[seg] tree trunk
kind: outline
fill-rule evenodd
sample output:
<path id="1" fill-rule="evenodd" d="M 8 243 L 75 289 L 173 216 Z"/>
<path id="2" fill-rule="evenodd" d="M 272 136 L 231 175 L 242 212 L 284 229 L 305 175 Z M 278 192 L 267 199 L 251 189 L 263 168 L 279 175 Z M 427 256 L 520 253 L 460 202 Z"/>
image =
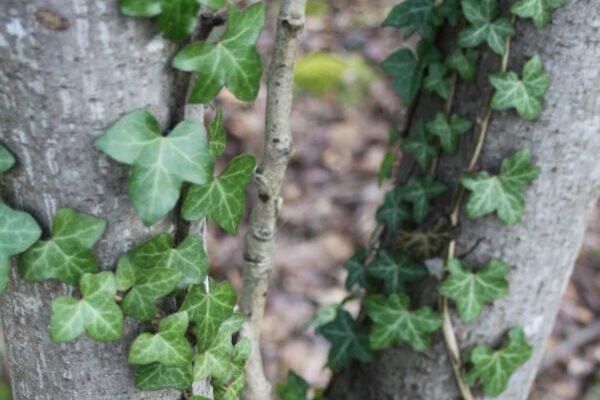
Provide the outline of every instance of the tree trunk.
<path id="1" fill-rule="evenodd" d="M 121 115 L 136 108 L 147 107 L 156 115 L 164 128 L 181 112 L 181 93 L 185 94 L 169 66 L 174 47 L 162 40 L 152 21 L 127 18 L 119 15 L 117 0 L 3 0 L 0 10 L 0 139 L 18 159 L 18 165 L 3 177 L 3 196 L 9 205 L 31 212 L 48 234 L 55 211 L 67 207 L 108 219 L 108 229 L 95 250 L 102 268 L 113 268 L 119 255 L 154 232 L 165 229 L 174 231 L 174 219 L 170 215 L 150 230 L 144 227 L 127 197 L 126 183 L 128 168 L 111 161 L 94 148 L 94 140 Z M 114 343 L 98 344 L 83 336 L 76 343 L 55 344 L 50 341 L 49 330 L 52 300 L 58 296 L 71 294 L 74 288 L 55 282 L 33 284 L 20 279 L 14 267 L 11 280 L 0 301 L 14 399 L 67 399 L 114 400 L 147 399 L 178 399 L 179 393 L 171 391 L 141 393 L 133 388 L 134 368 L 127 365 L 127 352 L 139 327 L 130 319 L 126 319 L 123 339 Z"/>
<path id="2" fill-rule="evenodd" d="M 541 117 L 532 123 L 519 119 L 515 112 L 494 112 L 479 167 L 497 171 L 503 158 L 524 147 L 531 148 L 533 161 L 542 167 L 541 176 L 525 191 L 526 205 L 523 221 L 513 226 L 506 226 L 494 216 L 469 221 L 463 214 L 457 254 L 463 253 L 481 241 L 466 261 L 471 265 L 480 265 L 492 258 L 504 260 L 511 265 L 508 277 L 510 288 L 508 296 L 486 307 L 478 320 L 466 326 L 453 317 L 459 343 L 462 349 L 479 344 L 495 345 L 504 338 L 508 329 L 517 325 L 524 326 L 527 337 L 535 349 L 532 358 L 514 374 L 506 391 L 498 398 L 508 400 L 526 399 L 541 358 L 579 249 L 590 212 L 600 193 L 600 101 L 600 47 L 599 36 L 600 4 L 597 0 L 578 0 L 555 12 L 552 24 L 543 30 L 534 29 L 530 21 L 517 20 L 517 35 L 512 43 L 508 69 L 520 71 L 525 61 L 538 52 L 552 80 Z M 354 366 L 336 376 L 330 390 L 328 398 L 349 400 L 358 399 L 396 400 L 403 399 L 450 400 L 460 398 L 441 334 L 433 335 L 431 349 L 424 353 L 416 353 L 401 345 L 382 352 L 373 365 Z M 499 70 L 499 58 L 488 53 L 480 59 L 482 73 L 476 85 L 459 85 L 454 111 L 472 119 L 479 114 L 489 86 L 484 72 Z M 446 160 L 440 165 L 441 178 L 453 186 L 468 155 L 469 139 L 465 138 L 461 147 L 461 160 Z M 430 116 L 433 110 L 427 100 L 416 113 Z M 484 396 L 479 392 L 474 391 L 479 399 Z"/>

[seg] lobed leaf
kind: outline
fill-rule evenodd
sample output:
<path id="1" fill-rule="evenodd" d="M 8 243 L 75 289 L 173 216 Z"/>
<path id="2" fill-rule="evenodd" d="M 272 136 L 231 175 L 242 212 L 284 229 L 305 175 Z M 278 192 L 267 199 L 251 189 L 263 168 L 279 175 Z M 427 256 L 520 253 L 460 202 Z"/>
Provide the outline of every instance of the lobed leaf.
<path id="1" fill-rule="evenodd" d="M 442 183 L 436 181 L 433 175 L 428 175 L 423 178 L 418 178 L 412 179 L 404 186 L 397 189 L 398 195 L 405 201 L 412 203 L 413 207 L 413 216 L 415 221 L 419 224 L 423 222 L 429 213 L 429 203 L 434 198 L 445 192 L 446 188 Z"/>
<path id="2" fill-rule="evenodd" d="M 426 269 L 421 265 L 410 259 L 401 253 L 383 250 L 381 250 L 376 258 L 366 269 L 367 275 L 371 277 L 377 278 L 383 282 L 383 292 L 387 295 L 404 291 L 406 283 L 413 282 L 420 280 L 426 276 Z"/>
<path id="3" fill-rule="evenodd" d="M 433 40 L 438 26 L 442 25 L 444 19 L 436 13 L 434 7 L 434 2 L 431 0 L 406 0 L 393 8 L 383 23 L 383 26 L 390 26 L 398 28 L 405 28 L 408 33 L 405 37 L 411 36 L 413 32 L 417 32 L 422 37 L 429 40 Z"/>
<path id="4" fill-rule="evenodd" d="M 524 19 L 531 18 L 536 28 L 542 28 L 546 26 L 550 23 L 554 9 L 564 6 L 570 2 L 570 0 L 517 0 L 511 7 L 511 13 L 516 15 Z"/>
<path id="5" fill-rule="evenodd" d="M 0 174 L 5 172 L 10 169 L 14 165 L 15 161 L 14 157 L 12 155 L 5 147 L 0 144 Z"/>
<path id="6" fill-rule="evenodd" d="M 504 55 L 506 48 L 506 39 L 515 35 L 515 30 L 513 25 L 509 19 L 503 17 L 496 19 L 498 5 L 496 0 L 461 0 L 462 9 L 466 19 L 472 24 L 460 32 L 458 38 L 458 44 L 462 47 L 472 48 L 486 42 L 491 50 L 500 55 Z"/>
<path id="7" fill-rule="evenodd" d="M 220 156 L 224 153 L 226 145 L 226 132 L 223 126 L 223 116 L 221 106 L 217 106 L 217 111 L 215 117 L 211 123 L 209 123 L 208 128 L 209 143 L 211 150 L 216 157 Z"/>
<path id="8" fill-rule="evenodd" d="M 139 365 L 136 367 L 135 384 L 136 388 L 143 390 L 148 390 L 153 391 L 168 388 L 174 388 L 180 390 L 185 390 L 192 386 L 193 379 L 192 366 L 191 362 L 183 366 L 167 366 L 160 363 L 155 363 L 144 365 Z"/>
<path id="9" fill-rule="evenodd" d="M 470 130 L 472 126 L 471 122 L 458 116 L 457 114 L 452 114 L 449 121 L 444 112 L 438 111 L 433 120 L 427 123 L 426 126 L 427 131 L 439 139 L 442 149 L 448 154 L 455 154 L 458 148 L 458 136 L 463 134 Z"/>
<path id="10" fill-rule="evenodd" d="M 423 171 L 428 170 L 433 160 L 438 154 L 438 150 L 432 141 L 432 137 L 426 129 L 422 120 L 419 120 L 416 124 L 414 132 L 412 136 L 404 140 L 401 147 L 404 153 L 412 155 Z"/>
<path id="11" fill-rule="evenodd" d="M 366 290 L 370 290 L 370 284 L 367 278 L 365 265 L 369 252 L 367 249 L 361 249 L 353 254 L 353 255 L 344 265 L 344 267 L 348 273 L 345 285 L 348 290 L 352 290 L 355 284 Z"/>
<path id="12" fill-rule="evenodd" d="M 391 234 L 400 230 L 404 221 L 412 221 L 412 215 L 407 204 L 397 188 L 386 193 L 384 204 L 377 209 L 376 216 L 377 223 L 385 223 L 386 227 Z"/>
<path id="13" fill-rule="evenodd" d="M 452 83 L 452 78 L 446 76 L 448 70 L 444 64 L 440 63 L 435 63 L 429 66 L 428 73 L 423 82 L 423 88 L 425 92 L 434 92 L 439 95 L 442 99 L 447 100 L 449 96 Z"/>
<path id="14" fill-rule="evenodd" d="M 450 55 L 448 55 L 444 62 L 447 67 L 456 71 L 462 79 L 468 82 L 474 82 L 477 76 L 477 63 L 479 52 L 473 49 L 468 49 L 464 50 L 459 47 L 453 51 Z"/>

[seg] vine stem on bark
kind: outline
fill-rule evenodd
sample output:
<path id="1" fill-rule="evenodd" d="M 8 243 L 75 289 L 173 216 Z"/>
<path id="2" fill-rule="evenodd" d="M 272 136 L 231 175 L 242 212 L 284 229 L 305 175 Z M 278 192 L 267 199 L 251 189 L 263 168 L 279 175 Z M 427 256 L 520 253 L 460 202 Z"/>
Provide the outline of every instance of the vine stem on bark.
<path id="1" fill-rule="evenodd" d="M 243 260 L 243 285 L 240 306 L 245 319 L 241 334 L 250 340 L 252 351 L 246 367 L 246 383 L 243 398 L 247 400 L 265 400 L 271 397 L 271 386 L 264 374 L 260 350 L 260 328 L 263 317 L 267 288 L 272 269 L 271 257 L 275 238 L 276 223 L 282 202 L 280 190 L 288 163 L 293 154 L 292 139 L 289 120 L 291 113 L 296 56 L 300 37 L 305 21 L 306 0 L 282 0 L 278 17 L 276 37 L 270 65 L 267 75 L 267 99 L 264 148 L 262 161 L 255 172 L 253 182 L 255 190 L 248 231 L 245 237 Z"/>

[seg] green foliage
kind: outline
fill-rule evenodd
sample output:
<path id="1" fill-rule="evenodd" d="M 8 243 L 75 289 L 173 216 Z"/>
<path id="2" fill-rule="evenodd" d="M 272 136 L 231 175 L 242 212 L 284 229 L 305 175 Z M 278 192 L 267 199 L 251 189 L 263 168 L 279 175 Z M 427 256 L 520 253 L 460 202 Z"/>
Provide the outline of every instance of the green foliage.
<path id="1" fill-rule="evenodd" d="M 461 31 L 458 37 L 458 44 L 462 47 L 472 48 L 486 42 L 491 50 L 500 55 L 504 55 L 506 48 L 506 39 L 515 35 L 515 29 L 509 19 L 503 17 L 496 19 L 497 11 L 497 0 L 461 0 L 462 10 L 467 20 L 471 23 L 468 27 Z"/>
<path id="2" fill-rule="evenodd" d="M 214 158 L 206 139 L 206 134 L 203 124 L 195 120 L 187 119 L 177 125 L 167 137 L 162 136 L 158 122 L 149 111 L 141 109 L 130 113 L 123 117 L 96 141 L 96 147 L 115 160 L 132 166 L 128 182 L 129 196 L 136 210 L 145 224 L 149 226 L 155 223 L 174 208 L 179 198 L 183 181 L 197 184 L 206 184 L 210 179 L 214 164 Z"/>
<path id="3" fill-rule="evenodd" d="M 458 315 L 466 322 L 472 322 L 479 316 L 483 308 L 484 304 L 503 297 L 508 293 L 508 283 L 505 278 L 509 266 L 503 262 L 495 260 L 491 261 L 478 271 L 474 273 L 469 270 L 466 266 L 456 259 L 448 259 L 447 264 L 449 275 L 439 286 L 439 293 L 446 297 L 456 301 Z"/>
<path id="4" fill-rule="evenodd" d="M 464 174 L 461 178 L 462 185 L 472 192 L 467 205 L 467 214 L 469 218 L 477 218 L 495 211 L 500 219 L 507 224 L 513 224 L 521 220 L 524 209 L 523 189 L 537 177 L 540 171 L 539 167 L 530 163 L 530 153 L 528 149 L 522 149 L 502 162 L 500 174 L 496 176 L 490 176 L 488 172 L 470 173 Z"/>
<path id="5" fill-rule="evenodd" d="M 527 343 L 524 332 L 522 328 L 514 328 L 509 331 L 508 335 L 509 341 L 505 346 L 498 350 L 494 351 L 489 347 L 484 345 L 476 347 L 472 352 L 470 357 L 473 367 L 464 377 L 465 384 L 473 384 L 478 379 L 482 382 L 485 393 L 489 396 L 497 396 L 505 390 L 510 376 L 523 364 L 531 357 L 532 351 L 532 347 Z"/>
<path id="6" fill-rule="evenodd" d="M 402 196 L 399 192 L 399 188 L 386 193 L 384 204 L 377 209 L 376 216 L 377 222 L 386 224 L 386 227 L 390 233 L 396 232 L 400 230 L 403 222 L 412 220 L 412 212 Z"/>
<path id="7" fill-rule="evenodd" d="M 458 232 L 457 228 L 452 228 L 445 219 L 441 219 L 431 226 L 423 226 L 411 231 L 401 231 L 398 242 L 398 249 L 409 255 L 413 256 L 419 260 L 426 260 L 440 255 L 445 247 L 451 240 L 455 238 Z"/>
<path id="8" fill-rule="evenodd" d="M 416 223 L 422 223 L 429 214 L 429 203 L 434 198 L 445 192 L 446 188 L 442 183 L 436 181 L 433 175 L 428 175 L 424 177 L 412 179 L 405 186 L 398 188 L 398 194 L 405 201 L 412 203 L 413 207 L 413 216 Z"/>
<path id="9" fill-rule="evenodd" d="M 450 55 L 447 56 L 444 62 L 447 67 L 457 72 L 464 81 L 471 82 L 475 81 L 477 74 L 477 61 L 480 53 L 474 49 L 468 49 L 464 50 L 459 47 L 453 51 Z"/>
<path id="10" fill-rule="evenodd" d="M 197 77 L 188 101 L 192 103 L 205 103 L 215 98 L 224 85 L 239 99 L 245 101 L 252 101 L 256 98 L 260 85 L 260 79 L 262 75 L 262 65 L 260 56 L 254 46 L 264 24 L 265 12 L 264 4 L 260 2 L 252 5 L 241 11 L 237 11 L 234 3 L 230 4 L 227 30 L 221 40 L 215 44 L 204 42 L 195 42 L 182 49 L 173 60 L 173 66 L 178 69 L 196 73 Z"/>
<path id="11" fill-rule="evenodd" d="M 167 366 L 160 363 L 155 363 L 144 365 L 140 365 L 136 367 L 135 384 L 136 388 L 143 390 L 149 390 L 153 391 L 168 388 L 172 388 L 184 390 L 192 386 L 193 379 L 192 366 L 191 362 L 183 366 Z"/>
<path id="12" fill-rule="evenodd" d="M 385 155 L 382 161 L 379 172 L 378 179 L 378 184 L 380 187 L 385 179 L 391 177 L 392 168 L 396 158 L 394 150 L 388 150 Z"/>
<path id="13" fill-rule="evenodd" d="M 223 116 L 221 106 L 219 105 L 214 119 L 208 126 L 209 143 L 211 150 L 216 157 L 220 156 L 224 153 L 226 146 L 226 132 L 223 125 Z"/>
<path id="14" fill-rule="evenodd" d="M 226 332 L 232 334 L 238 332 L 241 328 L 244 320 L 242 314 L 239 312 L 234 312 L 231 316 L 222 323 L 219 328 L 219 332 Z"/>
<path id="15" fill-rule="evenodd" d="M 515 108 L 521 118 L 528 119 L 534 119 L 538 117 L 541 112 L 544 101 L 544 95 L 550 84 L 550 77 L 543 68 L 541 62 L 540 58 L 537 54 L 529 60 L 524 66 L 522 80 L 512 71 L 493 74 L 489 76 L 489 80 L 496 90 L 492 99 L 492 108 L 499 110 L 503 110 L 511 108 Z"/>
<path id="16" fill-rule="evenodd" d="M 428 74 L 425 78 L 423 82 L 423 90 L 426 92 L 433 92 L 439 95 L 443 99 L 447 100 L 450 94 L 450 89 L 452 85 L 452 78 L 447 76 L 448 69 L 441 63 L 435 63 L 430 65 L 428 69 Z"/>
<path id="17" fill-rule="evenodd" d="M 523 19 L 531 18 L 536 28 L 542 28 L 546 26 L 550 23 L 552 17 L 552 13 L 554 9 L 564 6 L 570 2 L 570 0 L 518 0 L 511 6 L 511 12 Z"/>
<path id="18" fill-rule="evenodd" d="M 449 121 L 444 112 L 438 111 L 436 114 L 434 119 L 426 124 L 426 130 L 439 139 L 442 149 L 448 154 L 455 154 L 458 147 L 458 136 L 463 134 L 470 130 L 473 124 L 468 120 L 462 118 L 455 114 L 452 114 Z"/>
<path id="19" fill-rule="evenodd" d="M 254 174 L 255 160 L 253 156 L 246 154 L 237 157 L 232 160 L 217 178 L 205 184 L 192 186 L 185 199 L 182 210 L 182 216 L 187 220 L 196 220 L 206 216 L 210 217 L 226 231 L 233 235 L 237 232 L 237 229 L 243 215 L 245 202 L 245 189 Z"/>
<path id="20" fill-rule="evenodd" d="M 41 229 L 33 218 L 28 214 L 24 212 L 14 210 L 9 207 L 0 198 L 0 295 L 8 283 L 10 272 L 10 257 L 16 255 L 25 251 L 37 241 L 41 235 Z"/>
<path id="21" fill-rule="evenodd" d="M 0 174 L 5 172 L 10 169 L 14 165 L 15 161 L 14 157 L 12 155 L 5 147 L 0 144 Z"/>
<path id="22" fill-rule="evenodd" d="M 419 120 L 415 125 L 414 132 L 412 136 L 404 140 L 401 147 L 404 153 L 412 155 L 422 170 L 428 170 L 434 158 L 438 155 L 438 148 L 433 144 L 432 137 L 426 129 L 422 120 Z"/>
<path id="23" fill-rule="evenodd" d="M 93 339 L 97 341 L 112 341 L 120 338 L 123 330 L 123 314 L 115 301 L 116 289 L 116 281 L 113 273 L 108 271 L 95 274 L 86 273 L 82 276 L 80 282 L 81 300 L 70 297 L 57 297 L 52 304 L 52 313 L 50 329 L 50 334 L 53 341 L 58 342 L 64 342 L 73 340 L 80 336 L 84 331 Z"/>
<path id="24" fill-rule="evenodd" d="M 386 298 L 382 295 L 367 296 L 364 300 L 364 306 L 369 317 L 374 321 L 369 334 L 369 345 L 374 350 L 379 350 L 393 345 L 401 341 L 409 344 L 415 351 L 425 351 L 429 346 L 429 334 L 439 329 L 442 325 L 442 317 L 427 306 L 414 311 L 409 311 L 410 300 L 407 296 L 400 294 L 393 294 Z"/>
<path id="25" fill-rule="evenodd" d="M 293 371 L 289 370 L 287 375 L 287 379 L 285 383 L 281 383 L 277 385 L 276 391 L 278 396 L 280 400 L 307 400 L 308 396 L 309 384 L 302 377 L 298 375 Z"/>
<path id="26" fill-rule="evenodd" d="M 38 241 L 19 257 L 19 271 L 22 277 L 30 281 L 37 282 L 49 279 L 55 279 L 71 285 L 78 285 L 83 274 L 96 272 L 98 268 L 96 259 L 91 249 L 96 242 L 100 239 L 106 227 L 106 222 L 102 219 L 80 213 L 70 209 L 60 209 L 55 216 L 52 229 L 52 239 L 47 241 Z M 31 235 L 35 234 L 36 229 L 31 226 Z"/>
<path id="27" fill-rule="evenodd" d="M 334 320 L 338 312 L 338 310 L 342 305 L 338 303 L 331 303 L 333 304 L 328 304 L 318 307 L 315 313 L 311 319 L 304 325 L 306 328 L 310 327 L 314 328 L 315 334 L 320 334 L 320 328 L 324 325 Z"/>
<path id="28" fill-rule="evenodd" d="M 237 400 L 242 392 L 244 387 L 245 379 L 244 374 L 238 374 L 226 385 L 220 386 L 215 388 L 214 395 L 214 400 Z"/>
<path id="29" fill-rule="evenodd" d="M 405 37 L 409 37 L 415 32 L 425 39 L 432 41 L 439 26 L 443 23 L 443 18 L 435 12 L 433 0 L 407 0 L 394 7 L 383 23 L 383 26 L 388 26 L 405 29 Z"/>
<path id="30" fill-rule="evenodd" d="M 231 337 L 231 334 L 226 332 L 219 332 L 213 339 L 208 348 L 201 352 L 195 354 L 194 371 L 194 381 L 200 380 L 210 376 L 217 379 L 224 380 L 228 378 L 230 373 L 229 365 L 230 361 L 230 357 L 233 349 Z"/>
<path id="31" fill-rule="evenodd" d="M 361 249 L 353 254 L 353 256 L 345 263 L 344 267 L 348 273 L 348 275 L 345 283 L 346 289 L 351 290 L 356 284 L 366 290 L 370 290 L 370 284 L 367 279 L 366 272 L 365 264 L 366 260 L 369 255 L 369 251 L 366 249 Z"/>
<path id="32" fill-rule="evenodd" d="M 405 283 L 414 282 L 420 280 L 426 276 L 426 271 L 423 266 L 410 259 L 402 253 L 382 250 L 378 254 L 376 259 L 367 267 L 366 272 L 368 276 L 380 279 L 383 283 L 383 292 L 387 295 L 405 291 Z"/>

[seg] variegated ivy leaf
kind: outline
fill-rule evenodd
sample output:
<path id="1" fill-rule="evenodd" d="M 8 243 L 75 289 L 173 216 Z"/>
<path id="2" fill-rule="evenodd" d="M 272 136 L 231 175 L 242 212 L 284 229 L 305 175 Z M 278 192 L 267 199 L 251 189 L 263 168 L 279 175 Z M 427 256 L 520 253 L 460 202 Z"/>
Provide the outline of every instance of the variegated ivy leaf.
<path id="1" fill-rule="evenodd" d="M 391 234 L 400 230 L 404 221 L 412 221 L 412 215 L 409 207 L 397 188 L 386 193 L 384 204 L 377 209 L 376 216 L 377 223 L 385 223 L 386 227 Z"/>
<path id="2" fill-rule="evenodd" d="M 57 297 L 52 304 L 52 313 L 50 331 L 51 339 L 56 342 L 62 342 L 74 340 L 85 331 L 89 337 L 97 341 L 112 341 L 121 338 L 123 327 L 123 314 L 115 301 L 116 289 L 115 277 L 112 272 L 107 271 L 95 274 L 86 273 L 81 277 L 80 286 L 82 296 L 81 300 L 70 297 Z"/>
<path id="3" fill-rule="evenodd" d="M 214 167 L 214 157 L 207 143 L 204 125 L 199 121 L 187 119 L 178 124 L 168 136 L 162 136 L 157 120 L 149 111 L 142 109 L 127 114 L 118 121 L 96 141 L 96 147 L 115 160 L 132 166 L 128 181 L 129 196 L 137 212 L 147 226 L 152 225 L 173 209 L 179 198 L 183 181 L 197 184 L 203 184 L 209 181 Z"/>
<path id="4" fill-rule="evenodd" d="M 415 221 L 419 224 L 423 222 L 429 213 L 429 204 L 431 200 L 443 193 L 446 189 L 445 185 L 436 181 L 433 175 L 427 175 L 426 177 L 413 179 L 404 186 L 397 189 L 399 197 L 413 204 L 413 216 Z"/>
<path id="5" fill-rule="evenodd" d="M 369 251 L 366 249 L 361 249 L 353 254 L 353 256 L 344 264 L 344 268 L 345 268 L 348 274 L 345 284 L 346 288 L 351 291 L 355 284 L 367 290 L 371 288 L 367 278 L 365 264 L 366 260 L 369 255 Z"/>
<path id="6" fill-rule="evenodd" d="M 254 173 L 255 161 L 253 156 L 247 154 L 236 157 L 232 160 L 217 178 L 208 183 L 201 185 L 195 185 L 191 187 L 185 199 L 182 209 L 182 217 L 187 220 L 196 220 L 206 216 L 210 217 L 226 231 L 233 235 L 237 232 L 237 229 L 243 215 L 245 202 L 245 190 Z"/>
<path id="7" fill-rule="evenodd" d="M 369 296 L 365 298 L 364 305 L 368 316 L 374 321 L 369 334 L 369 344 L 372 350 L 377 350 L 389 347 L 401 341 L 407 343 L 416 351 L 425 351 L 429 346 L 429 334 L 439 329 L 442 325 L 442 317 L 428 307 L 422 307 L 413 311 L 409 310 L 410 302 L 409 297 L 401 294 L 393 294 L 386 298 L 382 295 Z"/>
<path id="8" fill-rule="evenodd" d="M 383 250 L 381 250 L 376 259 L 366 268 L 367 275 L 383 281 L 383 292 L 388 295 L 399 292 L 403 292 L 405 288 L 405 283 L 414 282 L 424 278 L 426 274 L 426 269 L 421 265 L 410 259 L 401 253 Z"/>
<path id="9" fill-rule="evenodd" d="M 192 349 L 190 344 L 185 335 L 189 323 L 188 314 L 185 312 L 179 312 L 162 319 L 159 323 L 157 334 L 146 333 L 142 333 L 135 339 L 130 348 L 128 362 L 132 364 L 144 365 L 158 362 L 159 363 L 166 366 L 185 366 L 192 362 Z"/>
<path id="10" fill-rule="evenodd" d="M 531 357 L 532 351 L 532 347 L 526 340 L 525 333 L 521 327 L 510 329 L 508 336 L 509 342 L 503 347 L 496 351 L 492 350 L 489 346 L 483 345 L 477 347 L 470 353 L 470 360 L 473 365 L 472 369 L 463 377 L 466 384 L 473 384 L 478 379 L 482 382 L 485 394 L 489 396 L 497 396 L 505 390 L 509 379 L 512 374 Z"/>
<path id="11" fill-rule="evenodd" d="M 443 18 L 435 12 L 433 0 L 406 0 L 393 8 L 383 23 L 383 26 L 390 26 L 398 28 L 405 28 L 405 37 L 409 37 L 416 31 L 422 37 L 429 40 L 433 40 L 437 29 L 443 22 Z"/>
<path id="12" fill-rule="evenodd" d="M 236 293 L 228 282 L 223 282 L 218 285 L 216 285 L 213 279 L 209 278 L 208 289 L 205 284 L 194 285 L 190 290 L 180 309 L 182 311 L 187 311 L 191 322 L 195 325 L 198 348 L 201 351 L 208 347 L 224 321 L 231 317 L 236 300 Z"/>
<path id="13" fill-rule="evenodd" d="M 191 284 L 200 284 L 204 281 L 208 273 L 208 259 L 204 250 L 203 241 L 201 236 L 194 234 L 188 235 L 175 249 L 173 236 L 167 232 L 163 232 L 156 235 L 134 248 L 131 252 L 131 261 L 137 266 L 141 268 L 157 268 L 179 269 L 182 273 L 181 279 L 178 284 L 178 288 L 183 288 Z"/>
<path id="14" fill-rule="evenodd" d="M 71 209 L 61 209 L 56 213 L 53 224 L 51 240 L 37 242 L 19 257 L 19 271 L 22 277 L 30 281 L 37 282 L 49 279 L 56 279 L 72 285 L 78 285 L 83 274 L 96 272 L 98 270 L 97 261 L 91 250 L 93 246 L 101 237 L 106 227 L 106 222 L 102 219 L 77 212 Z"/>
<path id="15" fill-rule="evenodd" d="M 530 18 L 532 19 L 536 28 L 542 28 L 549 24 L 551 20 L 553 10 L 564 6 L 570 2 L 570 0 L 518 0 L 511 6 L 511 12 L 523 19 Z"/>
<path id="16" fill-rule="evenodd" d="M 41 234 L 41 230 L 36 221 L 28 214 L 24 212 L 14 210 L 9 207 L 0 199 L 0 294 L 3 292 L 9 279 L 10 271 L 10 257 L 17 254 L 24 252 L 38 240 Z"/>
<path id="17" fill-rule="evenodd" d="M 466 322 L 472 322 L 479 316 L 485 304 L 494 300 L 504 297 L 508 292 L 508 283 L 505 278 L 508 268 L 508 264 L 496 260 L 492 260 L 481 269 L 475 273 L 470 271 L 466 266 L 456 259 L 449 259 L 447 264 L 449 275 L 439 286 L 439 294 L 456 301 L 457 311 L 462 320 Z"/>
<path id="18" fill-rule="evenodd" d="M 258 93 L 262 71 L 262 66 L 260 56 L 254 46 L 264 24 L 265 12 L 264 3 L 260 2 L 252 5 L 241 11 L 237 11 L 234 4 L 230 4 L 227 30 L 221 40 L 215 44 L 204 42 L 196 42 L 187 46 L 178 53 L 173 61 L 173 66 L 180 70 L 197 73 L 197 77 L 188 102 L 193 103 L 205 103 L 215 98 L 224 85 L 239 99 L 245 101 L 253 101 Z"/>
<path id="19" fill-rule="evenodd" d="M 550 82 L 550 77 L 543 68 L 541 62 L 540 58 L 537 54 L 524 65 L 522 80 L 512 71 L 504 73 L 497 73 L 489 76 L 489 80 L 496 90 L 492 99 L 492 108 L 499 110 L 503 110 L 511 108 L 515 108 L 521 118 L 528 119 L 534 119 L 538 117 L 542 109 L 545 93 L 549 86 Z"/>
<path id="20" fill-rule="evenodd" d="M 461 184 L 472 192 L 467 205 L 467 214 L 469 218 L 477 218 L 495 211 L 500 219 L 507 224 L 517 223 L 521 219 L 524 209 L 524 203 L 523 190 L 527 184 L 531 183 L 540 174 L 540 168 L 530 163 L 530 153 L 528 149 L 523 149 L 503 161 L 499 175 L 491 176 L 486 172 L 464 174 L 461 178 Z"/>
<path id="21" fill-rule="evenodd" d="M 427 123 L 426 127 L 428 132 L 439 138 L 442 149 L 448 154 L 452 154 L 456 153 L 458 146 L 458 135 L 462 135 L 471 129 L 472 123 L 468 120 L 462 118 L 455 114 L 452 114 L 449 121 L 444 112 L 438 111 L 433 120 Z"/>
<path id="22" fill-rule="evenodd" d="M 506 48 L 506 38 L 514 36 L 515 30 L 510 20 L 504 17 L 496 19 L 498 6 L 496 0 L 461 0 L 462 9 L 466 18 L 471 24 L 459 33 L 458 40 L 458 44 L 462 47 L 472 48 L 486 42 L 491 50 L 500 55 L 504 55 Z"/>
<path id="23" fill-rule="evenodd" d="M 434 92 L 444 99 L 448 99 L 450 93 L 450 89 L 452 85 L 452 79 L 447 76 L 448 69 L 441 63 L 436 63 L 429 66 L 428 73 L 423 82 L 423 87 L 424 91 L 429 92 Z"/>
<path id="24" fill-rule="evenodd" d="M 308 400 L 308 391 L 310 387 L 308 383 L 300 376 L 293 371 L 289 369 L 287 376 L 286 382 L 278 384 L 276 390 L 278 396 L 280 400 Z"/>
<path id="25" fill-rule="evenodd" d="M 143 390 L 158 390 L 168 388 L 173 388 L 181 390 L 185 390 L 192 386 L 193 381 L 192 364 L 191 362 L 183 366 L 167 366 L 160 363 L 155 363 L 144 365 L 140 365 L 136 367 L 135 384 L 136 388 Z"/>
<path id="26" fill-rule="evenodd" d="M 226 132 L 223 125 L 223 117 L 222 110 L 220 105 L 218 105 L 216 114 L 214 119 L 208 126 L 209 143 L 211 150 L 216 157 L 220 156 L 224 153 L 226 145 Z"/>
<path id="27" fill-rule="evenodd" d="M 320 328 L 320 333 L 332 344 L 328 356 L 328 365 L 332 370 L 336 371 L 341 369 L 354 359 L 367 363 L 373 362 L 374 357 L 368 346 L 368 337 L 366 331 L 361 329 L 357 330 L 355 323 L 351 315 L 340 306 L 334 319 Z"/>
<path id="28" fill-rule="evenodd" d="M 15 161 L 14 157 L 12 155 L 5 147 L 0 144 L 0 173 L 2 173 L 10 169 L 14 165 Z"/>
<path id="29" fill-rule="evenodd" d="M 404 153 L 412 155 L 422 170 L 428 170 L 433 160 L 438 154 L 438 148 L 433 143 L 432 137 L 426 129 L 422 120 L 419 120 L 416 124 L 414 132 L 412 136 L 404 140 L 401 147 Z"/>
<path id="30" fill-rule="evenodd" d="M 445 65 L 449 68 L 455 70 L 464 81 L 472 82 L 477 78 L 477 63 L 479 52 L 474 49 L 468 49 L 464 50 L 459 47 L 452 52 L 445 60 Z"/>

